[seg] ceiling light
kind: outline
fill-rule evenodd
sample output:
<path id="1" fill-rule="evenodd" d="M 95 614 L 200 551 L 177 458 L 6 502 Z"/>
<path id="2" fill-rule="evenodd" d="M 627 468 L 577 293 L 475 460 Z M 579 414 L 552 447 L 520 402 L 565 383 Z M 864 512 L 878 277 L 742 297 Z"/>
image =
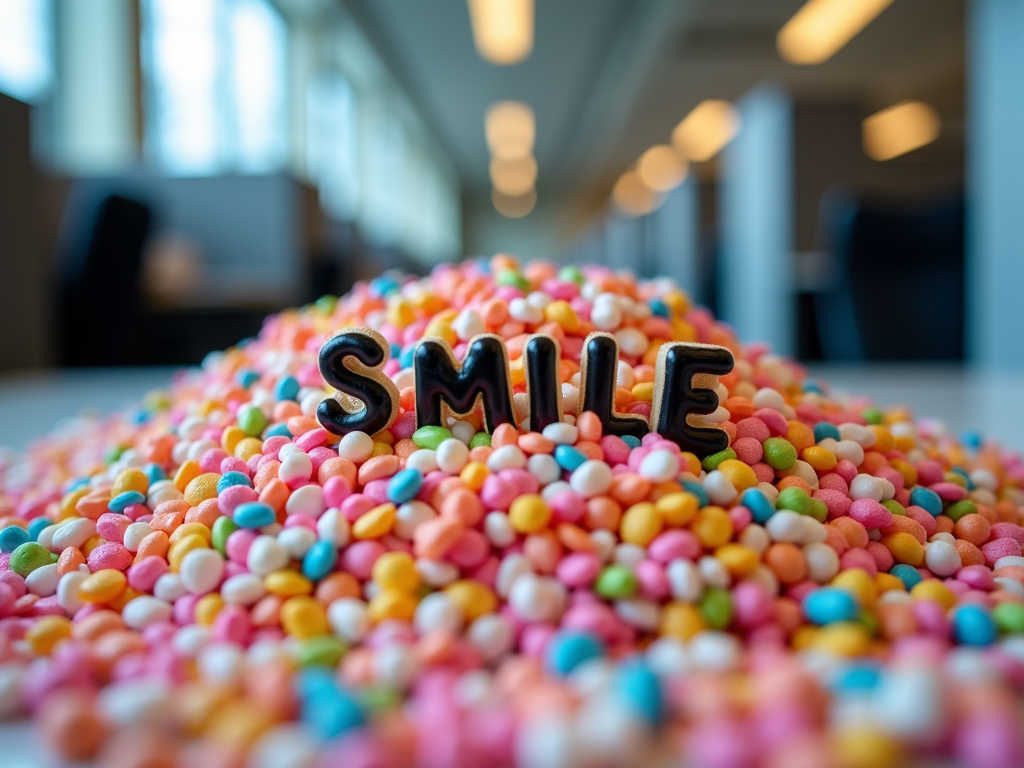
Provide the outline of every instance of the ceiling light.
<path id="1" fill-rule="evenodd" d="M 935 109 L 924 103 L 916 101 L 904 101 L 883 110 L 865 119 L 862 125 L 862 136 L 865 152 L 875 160 L 887 160 L 900 156 L 934 141 L 940 133 L 940 119 Z"/>
<path id="2" fill-rule="evenodd" d="M 630 216 L 641 216 L 652 212 L 661 204 L 662 198 L 648 187 L 635 171 L 628 171 L 619 178 L 613 189 L 612 195 L 614 203 L 624 213 Z"/>
<path id="3" fill-rule="evenodd" d="M 535 140 L 535 119 L 533 110 L 528 104 L 517 101 L 502 101 L 491 104 L 485 115 L 485 134 L 488 147 L 493 156 L 503 158 L 516 158 L 528 155 L 532 152 Z"/>
<path id="4" fill-rule="evenodd" d="M 480 57 L 493 64 L 502 65 L 516 64 L 528 58 L 533 49 L 534 27 L 534 0 L 469 0 L 468 4 L 474 42 Z"/>
<path id="5" fill-rule="evenodd" d="M 509 159 L 495 158 L 491 160 L 489 170 L 492 183 L 497 190 L 506 195 L 516 196 L 525 194 L 534 186 L 537 176 L 537 165 L 535 160 L 531 155 L 515 159 Z"/>
<path id="6" fill-rule="evenodd" d="M 819 64 L 829 59 L 887 7 L 891 4 L 894 0 L 808 0 L 777 34 L 777 48 L 783 59 L 795 64 Z"/>
<path id="7" fill-rule="evenodd" d="M 640 158 L 637 163 L 637 173 L 643 183 L 653 191 L 661 193 L 670 191 L 684 181 L 688 172 L 688 164 L 670 145 L 657 145 L 648 149 Z"/>
<path id="8" fill-rule="evenodd" d="M 520 218 L 528 214 L 535 206 L 537 197 L 535 189 L 531 188 L 522 195 L 506 195 L 496 189 L 492 189 L 492 202 L 495 208 L 499 213 L 508 218 Z"/>
<path id="9" fill-rule="evenodd" d="M 708 160 L 712 157 L 734 137 L 739 128 L 739 118 L 734 107 L 728 101 L 718 100 L 705 100 L 699 104 L 677 125 L 672 134 L 672 142 L 679 153 L 692 161 L 700 162 Z"/>

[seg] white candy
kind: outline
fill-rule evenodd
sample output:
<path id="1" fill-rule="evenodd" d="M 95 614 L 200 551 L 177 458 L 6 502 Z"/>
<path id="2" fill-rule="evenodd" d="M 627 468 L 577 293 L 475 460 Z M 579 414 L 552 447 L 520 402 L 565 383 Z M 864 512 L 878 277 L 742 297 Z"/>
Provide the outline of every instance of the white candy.
<path id="1" fill-rule="evenodd" d="M 233 575 L 225 580 L 221 586 L 221 596 L 225 603 L 246 606 L 252 606 L 267 594 L 262 580 L 258 575 L 247 573 Z"/>
<path id="2" fill-rule="evenodd" d="M 940 577 L 953 576 L 962 566 L 961 557 L 954 544 L 944 541 L 932 541 L 925 546 L 925 564 L 929 571 Z"/>
<path id="3" fill-rule="evenodd" d="M 317 533 L 302 525 L 296 525 L 280 531 L 277 535 L 277 542 L 285 548 L 293 559 L 302 559 L 317 540 Z"/>
<path id="4" fill-rule="evenodd" d="M 856 500 L 864 498 L 869 498 L 879 502 L 883 499 L 883 490 L 880 484 L 876 482 L 876 478 L 870 475 L 864 474 L 859 474 L 854 477 L 849 486 L 849 492 L 850 498 Z"/>
<path id="5" fill-rule="evenodd" d="M 397 507 L 393 529 L 396 536 L 409 541 L 413 539 L 416 529 L 425 522 L 437 516 L 435 510 L 429 505 L 420 501 L 412 500 Z"/>
<path id="6" fill-rule="evenodd" d="M 57 550 L 53 542 L 55 536 L 62 526 L 61 524 L 53 524 L 45 527 L 38 535 L 35 542 L 52 551 L 62 551 Z"/>
<path id="7" fill-rule="evenodd" d="M 97 708 L 107 722 L 122 727 L 157 721 L 166 714 L 171 694 L 170 684 L 154 678 L 141 678 L 114 682 L 101 689 L 97 697 Z"/>
<path id="8" fill-rule="evenodd" d="M 548 454 L 539 453 L 530 456 L 527 462 L 527 468 L 530 472 L 537 480 L 539 485 L 543 487 L 557 480 L 561 477 L 561 469 L 554 457 Z M 548 429 L 552 426 L 564 426 L 570 429 L 577 429 L 567 424 L 557 425 L 552 424 Z"/>
<path id="9" fill-rule="evenodd" d="M 327 611 L 327 619 L 333 633 L 341 639 L 351 644 L 360 643 L 369 630 L 370 625 L 366 603 L 358 598 L 340 598 L 329 605 Z"/>
<path id="10" fill-rule="evenodd" d="M 712 470 L 704 479 L 702 484 L 709 499 L 713 504 L 720 505 L 725 505 L 732 501 L 738 495 L 735 487 L 726 475 L 718 470 Z"/>
<path id="11" fill-rule="evenodd" d="M 530 325 L 536 325 L 544 322 L 544 314 L 542 309 L 535 307 L 522 298 L 517 298 L 512 299 L 509 303 L 509 315 L 515 320 Z"/>
<path id="12" fill-rule="evenodd" d="M 466 638 L 477 650 L 485 662 L 494 662 L 507 654 L 513 649 L 515 640 L 515 629 L 508 620 L 499 614 L 492 613 L 481 616 L 471 623 L 466 633 Z"/>
<path id="13" fill-rule="evenodd" d="M 469 449 L 465 443 L 456 438 L 450 438 L 441 442 L 436 451 L 436 460 L 438 468 L 449 475 L 457 475 L 464 469 L 469 460 Z"/>
<path id="14" fill-rule="evenodd" d="M 528 465 L 526 456 L 518 446 L 514 445 L 505 445 L 493 450 L 487 462 L 487 467 L 493 472 L 497 472 L 502 469 L 515 468 L 524 468 Z"/>
<path id="15" fill-rule="evenodd" d="M 460 341 L 468 341 L 475 336 L 486 332 L 486 327 L 480 315 L 475 310 L 468 308 L 464 308 L 451 323 L 451 327 Z"/>
<path id="16" fill-rule="evenodd" d="M 320 737 L 308 725 L 289 723 L 277 725 L 264 733 L 255 741 L 246 768 L 311 768 L 316 765 L 320 742 Z"/>
<path id="17" fill-rule="evenodd" d="M 931 542 L 944 542 L 955 547 L 956 539 L 950 532 L 939 532 L 934 534 L 929 540 Z"/>
<path id="18" fill-rule="evenodd" d="M 201 439 L 191 444 L 187 454 L 189 460 L 198 462 L 207 451 L 219 448 L 217 443 L 209 439 Z"/>
<path id="19" fill-rule="evenodd" d="M 543 487 L 541 491 L 541 495 L 544 500 L 549 503 L 558 495 L 564 492 L 571 492 L 573 489 L 569 483 L 561 480 L 556 480 Z"/>
<path id="20" fill-rule="evenodd" d="M 803 521 L 805 516 L 799 514 L 790 510 L 779 510 L 770 517 L 765 524 L 765 528 L 768 534 L 774 542 L 796 543 L 801 541 L 805 533 Z"/>
<path id="21" fill-rule="evenodd" d="M 655 602 L 638 598 L 619 600 L 614 603 L 614 612 L 627 624 L 645 632 L 654 632 L 659 628 L 661 614 L 659 605 Z"/>
<path id="22" fill-rule="evenodd" d="M 514 553 L 506 556 L 501 560 L 495 576 L 495 590 L 500 597 L 507 598 L 514 583 L 518 578 L 527 574 L 532 574 L 532 565 L 527 557 L 521 554 Z"/>
<path id="23" fill-rule="evenodd" d="M 207 422 L 205 418 L 197 416 L 189 416 L 182 420 L 177 429 L 178 436 L 184 440 L 193 441 L 199 439 L 203 432 L 207 426 Z"/>
<path id="24" fill-rule="evenodd" d="M 297 453 L 305 453 L 305 451 L 299 446 L 294 443 L 284 443 L 278 451 L 278 459 L 283 462 L 287 457 Z"/>
<path id="25" fill-rule="evenodd" d="M 340 548 L 345 546 L 349 543 L 351 536 L 351 530 L 350 525 L 344 515 L 336 508 L 328 508 L 317 522 L 317 535 L 319 539 L 331 542 Z"/>
<path id="26" fill-rule="evenodd" d="M 565 609 L 568 595 L 565 586 L 556 579 L 528 574 L 523 574 L 513 582 L 508 595 L 508 605 L 523 621 L 557 623 Z"/>
<path id="27" fill-rule="evenodd" d="M 239 646 L 232 643 L 212 643 L 205 646 L 199 653 L 197 657 L 197 667 L 201 677 L 212 683 L 234 688 L 240 683 L 245 670 L 246 663 L 244 650 Z"/>
<path id="28" fill-rule="evenodd" d="M 728 633 L 710 630 L 706 630 L 697 633 L 690 641 L 688 646 L 689 658 L 695 668 L 720 671 L 729 671 L 737 667 L 743 653 L 738 639 Z"/>
<path id="29" fill-rule="evenodd" d="M 617 564 L 633 569 L 646 558 L 646 550 L 642 547 L 638 545 L 627 543 L 620 543 L 615 546 L 613 554 L 613 561 Z"/>
<path id="30" fill-rule="evenodd" d="M 633 357 L 642 356 L 649 346 L 649 341 L 646 335 L 642 332 L 635 328 L 623 328 L 613 333 L 622 353 Z"/>
<path id="31" fill-rule="evenodd" d="M 577 427 L 564 423 L 553 423 L 544 428 L 542 435 L 556 444 L 561 444 L 572 445 L 577 441 L 579 431 Z M 544 454 L 537 454 L 538 456 Z"/>
<path id="32" fill-rule="evenodd" d="M 153 593 L 155 597 L 172 603 L 189 592 L 177 573 L 166 573 L 159 576 L 154 585 Z"/>
<path id="33" fill-rule="evenodd" d="M 517 534 L 510 522 L 508 515 L 499 511 L 494 511 L 487 514 L 484 518 L 484 532 L 489 542 L 494 546 L 502 548 L 508 547 L 516 541 Z"/>
<path id="34" fill-rule="evenodd" d="M 513 403 L 516 416 L 521 425 L 523 421 L 528 421 L 530 413 L 530 398 L 528 394 L 524 392 L 522 393 L 515 393 L 513 396 Z"/>
<path id="35" fill-rule="evenodd" d="M 371 437 L 365 433 L 358 431 L 354 431 L 349 433 L 342 438 L 337 447 L 338 452 L 340 457 L 345 458 L 358 464 L 362 463 L 371 457 L 373 449 L 373 441 Z"/>
<path id="36" fill-rule="evenodd" d="M 649 453 L 641 460 L 638 471 L 641 476 L 655 483 L 663 483 L 675 479 L 679 473 L 679 454 L 664 450 L 654 450 Z M 735 488 L 732 493 L 735 495 Z"/>
<path id="37" fill-rule="evenodd" d="M 436 452 L 432 449 L 419 449 L 410 454 L 406 460 L 406 468 L 415 469 L 425 475 L 439 468 Z"/>
<path id="38" fill-rule="evenodd" d="M 599 529 L 591 533 L 591 539 L 594 543 L 596 552 L 603 563 L 607 563 L 613 555 L 615 551 L 617 542 L 617 538 L 614 533 L 606 529 Z"/>
<path id="39" fill-rule="evenodd" d="M 306 453 L 302 452 L 295 452 L 285 457 L 278 471 L 278 479 L 285 483 L 288 483 L 295 480 L 309 480 L 312 474 L 312 461 Z"/>
<path id="40" fill-rule="evenodd" d="M 173 486 L 170 481 L 159 481 L 168 483 L 166 485 L 156 488 L 161 483 L 154 484 L 150 489 L 147 495 L 146 506 L 152 510 L 164 502 L 181 500 L 184 498 L 183 493 Z"/>
<path id="41" fill-rule="evenodd" d="M 435 592 L 425 596 L 416 607 L 413 619 L 414 626 L 420 635 L 439 630 L 446 631 L 453 634 L 461 633 L 464 619 L 461 609 L 443 592 Z"/>
<path id="42" fill-rule="evenodd" d="M 151 624 L 169 621 L 173 612 L 172 606 L 168 603 L 155 597 L 144 595 L 140 595 L 127 602 L 122 610 L 122 618 L 127 626 L 133 629 L 140 630 L 144 629 Z"/>
<path id="43" fill-rule="evenodd" d="M 578 411 L 579 395 L 579 388 L 568 382 L 564 382 L 561 386 L 562 400 L 562 407 L 563 413 L 570 414 L 574 414 Z"/>
<path id="44" fill-rule="evenodd" d="M 721 560 L 711 556 L 704 556 L 699 559 L 697 565 L 701 575 L 706 585 L 726 589 L 730 587 L 731 583 L 731 577 Z"/>
<path id="45" fill-rule="evenodd" d="M 1004 556 L 995 561 L 994 565 L 994 569 L 1010 566 L 1024 567 L 1024 557 L 1020 556 Z"/>
<path id="46" fill-rule="evenodd" d="M 246 562 L 250 572 L 260 576 L 265 576 L 274 571 L 282 569 L 289 565 L 291 558 L 287 550 L 277 542 L 276 538 L 261 534 L 254 539 L 249 549 Z"/>
<path id="47" fill-rule="evenodd" d="M 862 446 L 854 441 L 845 439 L 836 442 L 828 448 L 836 456 L 837 460 L 848 460 L 856 466 L 859 466 L 864 461 L 864 450 Z"/>
<path id="48" fill-rule="evenodd" d="M 152 531 L 151 527 L 146 522 L 135 522 L 128 526 L 123 537 L 123 544 L 131 553 L 136 553 L 140 544 Z"/>
<path id="49" fill-rule="evenodd" d="M 998 485 L 998 481 L 996 477 L 989 469 L 979 468 L 972 471 L 969 476 L 971 480 L 978 488 L 993 492 L 997 491 Z"/>
<path id="50" fill-rule="evenodd" d="M 933 738 L 941 732 L 945 719 L 945 703 L 949 699 L 943 694 L 944 686 L 937 669 L 922 664 L 907 667 L 890 669 L 883 677 L 873 696 L 874 711 L 878 726 L 888 733 L 905 739 L 922 740 Z"/>
<path id="51" fill-rule="evenodd" d="M 645 659 L 648 667 L 659 677 L 675 677 L 689 671 L 690 667 L 689 655 L 686 646 L 677 638 L 666 635 L 660 637 L 649 645 L 645 653 Z"/>
<path id="52" fill-rule="evenodd" d="M 21 693 L 25 672 L 28 666 L 23 666 L 23 662 L 9 662 L 0 664 L 0 719 L 12 719 L 22 713 L 22 697 Z"/>
<path id="53" fill-rule="evenodd" d="M 769 536 L 763 527 L 756 523 L 750 523 L 741 531 L 737 542 L 755 551 L 762 556 L 771 543 Z"/>
<path id="54" fill-rule="evenodd" d="M 858 443 L 862 448 L 866 449 L 872 447 L 877 439 L 874 433 L 865 426 L 853 423 L 846 423 L 838 425 L 841 441 L 852 441 Z"/>
<path id="55" fill-rule="evenodd" d="M 751 400 L 755 409 L 768 408 L 776 410 L 780 410 L 786 405 L 783 395 L 773 388 L 761 388 L 755 394 Z"/>
<path id="56" fill-rule="evenodd" d="M 462 421 L 457 421 L 449 428 L 454 437 L 468 446 L 476 432 L 474 426 L 468 422 Z"/>
<path id="57" fill-rule="evenodd" d="M 398 690 L 405 690 L 410 685 L 418 670 L 418 663 L 416 657 L 406 645 L 398 643 L 388 643 L 374 651 L 371 664 L 374 679 L 388 688 Z"/>
<path id="58" fill-rule="evenodd" d="M 666 573 L 671 591 L 674 600 L 689 603 L 695 603 L 703 593 L 705 585 L 699 569 L 692 561 L 680 558 L 671 561 L 666 568 Z"/>
<path id="59" fill-rule="evenodd" d="M 415 565 L 416 571 L 427 585 L 436 588 L 444 587 L 459 578 L 459 569 L 449 562 L 429 560 L 424 558 L 418 558 Z"/>
<path id="60" fill-rule="evenodd" d="M 327 508 L 323 495 L 322 486 L 313 483 L 293 490 L 286 503 L 286 510 L 288 514 L 302 514 L 317 520 Z"/>
<path id="61" fill-rule="evenodd" d="M 70 615 L 75 613 L 84 606 L 84 602 L 78 597 L 78 591 L 82 583 L 90 574 L 82 571 L 71 571 L 63 575 L 58 582 L 57 591 L 58 604 Z"/>
<path id="62" fill-rule="evenodd" d="M 185 555 L 181 562 L 178 573 L 185 587 L 193 594 L 202 595 L 214 591 L 220 584 L 224 570 L 224 561 L 219 552 L 212 549 L 200 548 L 192 550 Z"/>
<path id="63" fill-rule="evenodd" d="M 765 495 L 769 502 L 774 504 L 780 492 L 774 485 L 764 482 L 758 483 L 758 489 Z"/>
<path id="64" fill-rule="evenodd" d="M 595 328 L 602 331 L 615 331 L 621 325 L 622 319 L 622 315 L 616 303 L 612 301 L 606 301 L 595 303 L 591 312 L 591 321 Z"/>
<path id="65" fill-rule="evenodd" d="M 584 498 L 588 499 L 596 496 L 605 494 L 611 488 L 613 476 L 610 468 L 604 461 L 588 460 L 579 466 L 572 474 L 569 481 L 572 490 Z"/>
<path id="66" fill-rule="evenodd" d="M 56 563 L 52 563 L 40 567 L 32 571 L 25 579 L 25 585 L 28 591 L 32 594 L 41 597 L 49 597 L 55 594 L 57 590 L 60 578 L 57 571 L 58 567 Z"/>
<path id="67" fill-rule="evenodd" d="M 840 562 L 837 552 L 830 546 L 821 542 L 813 542 L 805 545 L 803 551 L 807 564 L 807 575 L 809 579 L 822 585 L 830 580 L 839 572 Z"/>
<path id="68" fill-rule="evenodd" d="M 807 462 L 797 459 L 792 466 L 790 471 L 805 481 L 812 489 L 816 490 L 820 487 L 819 480 L 815 471 Z"/>
<path id="69" fill-rule="evenodd" d="M 88 518 L 79 518 L 69 520 L 53 530 L 50 550 L 57 552 L 61 552 L 68 547 L 81 548 L 87 540 L 95 536 L 97 532 L 96 522 Z"/>
<path id="70" fill-rule="evenodd" d="M 635 375 L 631 366 L 624 361 L 620 360 L 617 366 L 616 379 L 616 386 L 621 388 L 630 389 L 635 385 Z"/>
<path id="71" fill-rule="evenodd" d="M 767 566 L 760 564 L 743 580 L 761 584 L 769 594 L 774 597 L 779 595 L 780 587 L 777 577 L 773 571 Z"/>
<path id="72" fill-rule="evenodd" d="M 568 717 L 556 712 L 530 716 L 521 722 L 515 737 L 515 764 L 523 768 L 579 768 L 580 764 L 578 746 Z"/>

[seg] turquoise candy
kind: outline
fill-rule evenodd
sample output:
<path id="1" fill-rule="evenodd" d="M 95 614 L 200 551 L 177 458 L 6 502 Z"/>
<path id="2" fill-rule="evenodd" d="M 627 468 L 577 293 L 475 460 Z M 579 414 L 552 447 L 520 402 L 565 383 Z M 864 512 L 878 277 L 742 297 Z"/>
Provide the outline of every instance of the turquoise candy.
<path id="1" fill-rule="evenodd" d="M 953 613 L 952 618 L 954 638 L 959 644 L 980 647 L 991 645 L 998 638 L 998 627 L 990 612 L 982 606 L 974 603 L 966 603 L 958 607 Z"/>
<path id="2" fill-rule="evenodd" d="M 267 438 L 277 436 L 281 436 L 290 439 L 293 437 L 292 433 L 288 429 L 285 423 L 281 423 L 274 425 L 267 429 L 265 435 Z"/>
<path id="3" fill-rule="evenodd" d="M 556 461 L 562 469 L 572 472 L 580 466 L 587 460 L 585 455 L 577 449 L 567 445 L 558 445 L 555 449 L 553 455 Z"/>
<path id="4" fill-rule="evenodd" d="M 22 577 L 26 577 L 36 569 L 51 564 L 52 560 L 50 551 L 38 543 L 28 541 L 19 545 L 11 554 L 9 562 L 9 569 Z"/>
<path id="5" fill-rule="evenodd" d="M 253 484 L 247 475 L 238 471 L 229 471 L 220 477 L 217 483 L 217 490 L 218 494 L 223 493 L 227 488 L 240 485 L 252 488 Z"/>
<path id="6" fill-rule="evenodd" d="M 815 424 L 813 429 L 815 441 L 819 443 L 826 438 L 830 438 L 838 441 L 842 438 L 840 432 L 837 426 L 829 422 L 822 421 Z"/>
<path id="7" fill-rule="evenodd" d="M 581 664 L 587 661 L 604 656 L 605 652 L 604 646 L 600 639 L 588 632 L 572 630 L 560 630 L 552 636 L 545 650 L 544 659 L 546 667 L 555 674 L 561 676 L 567 676 Z"/>
<path id="8" fill-rule="evenodd" d="M 32 538 L 27 530 L 15 525 L 11 525 L 0 531 L 0 553 L 13 553 L 17 548 L 31 540 Z"/>
<path id="9" fill-rule="evenodd" d="M 658 677 L 639 659 L 624 660 L 617 671 L 615 679 L 615 689 L 620 699 L 651 726 L 658 726 L 665 720 L 666 710 L 663 692 Z"/>
<path id="10" fill-rule="evenodd" d="M 150 463 L 144 466 L 142 470 L 149 480 L 150 484 L 153 484 L 162 480 L 168 479 L 165 471 L 157 464 Z"/>
<path id="11" fill-rule="evenodd" d="M 297 691 L 300 702 L 300 719 L 309 725 L 324 739 L 330 739 L 364 725 L 366 721 L 365 715 L 357 700 L 347 691 L 337 686 L 332 678 L 332 670 L 325 665 L 317 664 L 306 668 L 297 683 Z"/>
<path id="12" fill-rule="evenodd" d="M 146 500 L 146 496 L 141 492 L 132 490 L 121 493 L 112 499 L 108 504 L 108 508 L 111 512 L 118 513 L 123 513 L 126 508 L 132 504 L 144 504 Z"/>
<path id="13" fill-rule="evenodd" d="M 395 504 L 403 504 L 415 498 L 423 485 L 423 476 L 418 470 L 409 468 L 400 471 L 391 478 L 387 486 L 387 499 Z"/>
<path id="14" fill-rule="evenodd" d="M 776 511 L 773 505 L 767 498 L 762 491 L 756 488 L 749 488 L 743 494 L 741 498 L 741 504 L 751 512 L 754 522 L 763 525 Z"/>
<path id="15" fill-rule="evenodd" d="M 853 664 L 845 669 L 831 681 L 831 688 L 835 691 L 846 692 L 871 691 L 878 687 L 882 677 L 878 668 L 865 664 Z"/>
<path id="16" fill-rule="evenodd" d="M 331 541 L 319 540 L 312 545 L 303 559 L 302 566 L 302 572 L 306 577 L 315 582 L 320 581 L 333 571 L 338 559 L 338 549 Z"/>
<path id="17" fill-rule="evenodd" d="M 412 436 L 412 440 L 417 447 L 435 450 L 445 440 L 452 438 L 452 434 L 450 430 L 437 426 L 425 426 L 416 430 Z"/>
<path id="18" fill-rule="evenodd" d="M 701 508 L 708 506 L 710 502 L 709 498 L 701 483 L 696 481 L 684 480 L 682 483 L 684 490 L 697 496 Z"/>
<path id="19" fill-rule="evenodd" d="M 937 517 L 942 511 L 942 501 L 938 494 L 928 488 L 921 486 L 917 486 L 910 492 L 910 504 L 921 507 L 934 517 Z"/>
<path id="20" fill-rule="evenodd" d="M 274 392 L 275 396 L 278 401 L 292 400 L 293 401 L 297 399 L 300 389 L 299 383 L 295 377 L 290 375 L 285 375 L 280 378 L 276 384 Z"/>
<path id="21" fill-rule="evenodd" d="M 632 435 L 622 435 L 621 438 L 631 449 L 639 448 L 642 444 L 640 439 Z"/>
<path id="22" fill-rule="evenodd" d="M 860 610 L 856 599 L 846 591 L 836 588 L 824 587 L 810 593 L 804 598 L 803 611 L 806 618 L 815 624 L 822 625 L 843 621 L 855 621 L 860 614 Z"/>
<path id="23" fill-rule="evenodd" d="M 261 502 L 248 502 L 240 505 L 234 510 L 233 518 L 236 525 L 241 528 L 253 529 L 272 524 L 277 521 L 276 511 L 270 506 Z"/>
<path id="24" fill-rule="evenodd" d="M 31 541 L 38 541 L 39 536 L 43 529 L 53 524 L 52 521 L 44 517 L 38 517 L 29 522 L 27 530 Z"/>
<path id="25" fill-rule="evenodd" d="M 236 376 L 236 380 L 243 388 L 248 389 L 259 380 L 260 376 L 257 372 L 250 370 L 241 370 Z"/>
<path id="26" fill-rule="evenodd" d="M 896 564 L 890 571 L 891 575 L 895 576 L 901 580 L 908 591 L 912 589 L 917 584 L 923 580 L 923 578 L 918 570 L 912 566 L 905 564 Z"/>

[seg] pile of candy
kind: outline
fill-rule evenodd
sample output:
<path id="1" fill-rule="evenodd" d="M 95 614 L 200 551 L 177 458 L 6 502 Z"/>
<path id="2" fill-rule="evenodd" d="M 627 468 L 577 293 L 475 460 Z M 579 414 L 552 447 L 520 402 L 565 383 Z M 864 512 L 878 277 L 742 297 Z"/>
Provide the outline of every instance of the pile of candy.
<path id="1" fill-rule="evenodd" d="M 32 717 L 48 743 L 64 757 L 124 768 L 188 765 L 293 768 L 434 768 L 685 765 L 719 768 L 881 768 L 942 760 L 987 768 L 1024 765 L 1021 694 L 1024 689 L 1024 462 L 978 439 L 955 440 L 936 425 L 827 393 L 796 365 L 757 346 L 744 346 L 668 281 L 641 282 L 600 267 L 563 267 L 498 258 L 439 267 L 427 279 L 384 275 L 348 295 L 268 318 L 259 337 L 217 354 L 133 411 L 101 421 L 72 421 L 0 471 L 0 716 Z M 672 339 L 724 345 L 736 355 L 736 369 L 717 384 L 721 407 L 708 418 L 729 432 L 730 448 L 702 460 L 653 433 L 641 440 L 608 436 L 592 412 L 531 433 L 521 354 L 528 333 L 547 333 L 560 340 L 563 411 L 576 413 L 582 340 L 595 329 L 614 333 L 621 349 L 615 400 L 619 412 L 650 414 L 657 347 Z M 461 360 L 469 338 L 486 331 L 507 340 L 521 428 L 506 424 L 486 435 L 476 413 L 416 430 L 411 368 L 414 345 L 423 336 L 443 337 Z M 332 436 L 314 418 L 328 391 L 315 362 L 322 342 L 349 325 L 377 328 L 393 347 L 384 371 L 402 392 L 398 420 L 383 433 Z"/>

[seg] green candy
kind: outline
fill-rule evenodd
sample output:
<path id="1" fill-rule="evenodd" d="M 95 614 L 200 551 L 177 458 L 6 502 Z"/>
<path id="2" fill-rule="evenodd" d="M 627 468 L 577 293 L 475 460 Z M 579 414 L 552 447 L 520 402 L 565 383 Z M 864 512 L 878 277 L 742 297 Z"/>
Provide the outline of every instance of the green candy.
<path id="1" fill-rule="evenodd" d="M 484 447 L 491 447 L 491 436 L 485 432 L 476 432 L 469 443 L 469 448 Z"/>
<path id="2" fill-rule="evenodd" d="M 240 527 L 231 518 L 226 516 L 221 516 L 214 521 L 211 532 L 211 543 L 216 550 L 226 557 L 226 543 L 229 536 Z"/>
<path id="3" fill-rule="evenodd" d="M 944 514 L 955 522 L 967 515 L 977 513 L 977 508 L 974 502 L 967 499 L 965 499 L 951 504 L 944 509 Z"/>
<path id="4" fill-rule="evenodd" d="M 881 504 L 893 514 L 893 515 L 906 516 L 906 510 L 903 505 L 893 499 L 882 500 Z"/>
<path id="5" fill-rule="evenodd" d="M 884 422 L 884 415 L 879 408 L 872 406 L 864 409 L 861 414 L 862 416 L 869 425 L 882 425 Z"/>
<path id="6" fill-rule="evenodd" d="M 374 686 L 363 689 L 358 695 L 359 702 L 364 709 L 370 712 L 379 712 L 393 709 L 402 703 L 402 696 L 396 691 L 390 688 L 379 686 Z"/>
<path id="7" fill-rule="evenodd" d="M 809 508 L 807 514 L 814 518 L 820 522 L 824 523 L 828 515 L 828 509 L 826 504 L 818 499 L 810 498 L 809 501 Z"/>
<path id="8" fill-rule="evenodd" d="M 790 510 L 802 514 L 810 514 L 812 507 L 812 500 L 808 494 L 800 488 L 791 486 L 781 491 L 776 500 L 775 505 L 776 509 L 783 510 Z"/>
<path id="9" fill-rule="evenodd" d="M 337 297 L 329 294 L 320 297 L 315 303 L 316 310 L 323 315 L 329 315 L 333 313 L 337 303 Z"/>
<path id="10" fill-rule="evenodd" d="M 584 277 L 579 268 L 573 265 L 567 265 L 562 267 L 558 274 L 559 279 L 574 282 L 581 285 L 584 281 Z"/>
<path id="11" fill-rule="evenodd" d="M 105 452 L 104 457 L 105 464 L 109 465 L 118 460 L 127 449 L 123 446 L 115 446 L 110 448 Z"/>
<path id="12" fill-rule="evenodd" d="M 877 635 L 880 629 L 878 619 L 871 613 L 867 611 L 863 611 L 858 617 L 857 621 L 868 629 L 872 635 Z"/>
<path id="13" fill-rule="evenodd" d="M 418 429 L 412 434 L 412 439 L 416 446 L 429 449 L 436 450 L 443 441 L 452 438 L 452 434 L 450 430 L 437 426 L 426 426 Z"/>
<path id="14" fill-rule="evenodd" d="M 774 469 L 782 471 L 790 470 L 797 459 L 797 453 L 793 445 L 783 437 L 770 437 L 762 445 L 765 462 Z"/>
<path id="15" fill-rule="evenodd" d="M 1015 634 L 1020 633 L 1024 633 L 1024 605 L 1014 603 L 1004 602 L 997 605 L 992 611 L 992 617 L 1002 632 Z"/>
<path id="16" fill-rule="evenodd" d="M 335 668 L 340 662 L 347 650 L 346 645 L 339 639 L 332 636 L 318 636 L 301 641 L 298 645 L 296 651 L 296 658 L 300 667 L 321 666 Z"/>
<path id="17" fill-rule="evenodd" d="M 603 597 L 611 599 L 626 599 L 631 597 L 635 594 L 638 585 L 636 577 L 630 569 L 618 564 L 613 564 L 604 568 L 595 582 L 595 590 Z"/>
<path id="18" fill-rule="evenodd" d="M 11 555 L 9 563 L 10 570 L 25 578 L 35 570 L 52 563 L 51 553 L 47 548 L 35 542 L 30 541 L 22 544 L 15 549 Z"/>
<path id="19" fill-rule="evenodd" d="M 496 285 L 516 287 L 526 292 L 530 290 L 531 286 L 529 281 L 520 273 L 514 270 L 502 270 L 496 275 L 495 279 Z"/>
<path id="20" fill-rule="evenodd" d="M 719 630 L 725 630 L 731 622 L 733 610 L 731 596 L 727 590 L 716 587 L 707 588 L 699 603 L 699 611 L 710 627 Z"/>
<path id="21" fill-rule="evenodd" d="M 735 451 L 730 448 L 724 450 L 707 456 L 702 462 L 702 466 L 706 471 L 710 472 L 716 469 L 723 461 L 737 458 Z"/>
<path id="22" fill-rule="evenodd" d="M 239 408 L 237 414 L 237 422 L 240 429 L 247 435 L 251 437 L 259 437 L 268 424 L 267 418 L 261 409 L 251 404 L 246 404 Z"/>

